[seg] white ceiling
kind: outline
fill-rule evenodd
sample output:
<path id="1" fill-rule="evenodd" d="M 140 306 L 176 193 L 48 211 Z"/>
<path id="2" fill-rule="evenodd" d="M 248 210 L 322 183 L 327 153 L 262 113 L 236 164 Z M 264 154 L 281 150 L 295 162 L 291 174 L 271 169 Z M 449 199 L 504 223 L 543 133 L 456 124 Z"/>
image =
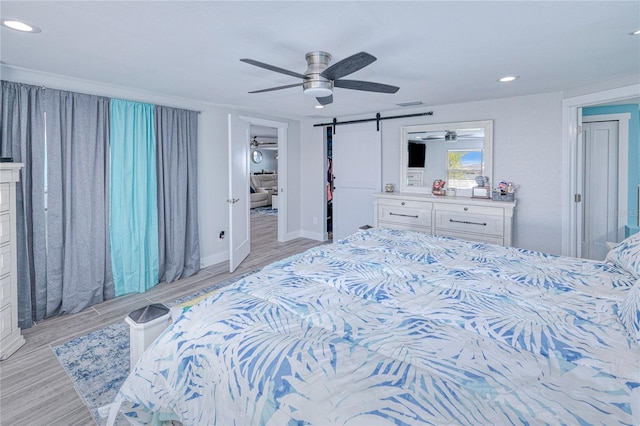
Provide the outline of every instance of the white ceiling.
<path id="1" fill-rule="evenodd" d="M 374 1 L 339 2 L 335 1 L 225 1 L 1 1 L 0 17 L 22 19 L 41 27 L 41 34 L 23 34 L 2 27 L 0 58 L 2 65 L 36 70 L 240 109 L 293 118 L 341 116 L 398 109 L 396 103 L 420 101 L 429 106 L 572 89 L 640 74 L 640 37 L 628 34 L 640 27 L 640 1 Z M 378 94 L 335 88 L 334 103 L 323 110 L 314 109 L 315 98 L 304 96 L 300 87 L 251 95 L 249 91 L 299 82 L 295 78 L 242 63 L 239 58 L 249 58 L 301 73 L 306 70 L 305 53 L 316 50 L 330 51 L 335 62 L 362 50 L 378 57 L 377 61 L 347 78 L 379 82 L 401 87 L 396 94 Z M 499 76 L 517 74 L 521 78 L 507 85 L 496 82 Z"/>

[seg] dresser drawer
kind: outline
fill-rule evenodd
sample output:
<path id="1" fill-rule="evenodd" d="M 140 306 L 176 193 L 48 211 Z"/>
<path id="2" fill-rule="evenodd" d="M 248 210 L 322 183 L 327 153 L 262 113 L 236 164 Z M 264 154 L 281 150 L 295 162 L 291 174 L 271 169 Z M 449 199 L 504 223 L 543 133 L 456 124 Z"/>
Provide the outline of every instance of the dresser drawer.
<path id="1" fill-rule="evenodd" d="M 447 231 L 470 233 L 500 237 L 504 237 L 504 220 L 503 216 L 484 214 L 472 214 L 464 212 L 459 212 L 443 211 L 437 210 L 435 213 L 435 223 L 436 233 L 440 233 L 440 230 Z"/>
<path id="2" fill-rule="evenodd" d="M 473 234 L 469 233 L 457 232 L 445 230 L 437 230 L 435 234 L 438 235 L 451 237 L 469 241 L 489 243 L 500 245 L 504 245 L 504 239 L 501 237 L 496 237 L 479 234 Z"/>
<path id="3" fill-rule="evenodd" d="M 436 208 L 437 211 L 468 214 L 479 215 L 487 215 L 504 216 L 504 209 L 500 207 L 495 207 L 475 205 L 474 206 L 473 202 L 466 204 L 438 204 Z"/>
<path id="4" fill-rule="evenodd" d="M 0 186 L 0 212 L 4 212 L 9 211 L 10 207 L 10 184 L 8 183 L 1 183 Z"/>
<path id="5" fill-rule="evenodd" d="M 430 210 L 416 208 L 379 205 L 378 208 L 378 218 L 379 222 L 391 223 L 395 223 L 403 225 L 424 227 L 431 228 L 432 222 L 432 214 Z"/>
<path id="6" fill-rule="evenodd" d="M 14 329 L 13 320 L 13 316 L 12 305 L 8 305 L 0 308 L 0 339 L 3 339 L 8 336 L 11 335 Z"/>
<path id="7" fill-rule="evenodd" d="M 11 245 L 7 245 L 0 248 L 0 277 L 11 272 Z"/>
<path id="8" fill-rule="evenodd" d="M 416 231 L 425 233 L 432 234 L 432 228 L 425 226 L 417 226 L 413 224 L 409 224 L 398 222 L 389 222 L 379 221 L 378 226 L 385 228 L 404 230 Z"/>
<path id="9" fill-rule="evenodd" d="M 10 242 L 11 238 L 11 219 L 9 214 L 0 215 L 0 245 Z"/>
<path id="10" fill-rule="evenodd" d="M 401 208 L 408 208 L 428 210 L 430 211 L 433 207 L 433 203 L 429 201 L 415 200 L 393 198 L 380 198 L 377 204 L 380 206 L 391 206 Z"/>
<path id="11" fill-rule="evenodd" d="M 11 284 L 11 276 L 10 274 L 0 278 L 0 307 L 3 307 L 11 302 L 12 291 Z"/>

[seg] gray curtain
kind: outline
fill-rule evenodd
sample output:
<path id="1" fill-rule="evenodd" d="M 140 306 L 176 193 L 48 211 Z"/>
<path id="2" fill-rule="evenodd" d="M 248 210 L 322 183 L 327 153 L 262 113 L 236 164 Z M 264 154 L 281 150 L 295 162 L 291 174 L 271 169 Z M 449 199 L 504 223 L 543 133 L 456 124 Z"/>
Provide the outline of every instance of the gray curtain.
<path id="1" fill-rule="evenodd" d="M 47 162 L 48 174 L 47 247 L 47 302 L 46 317 L 58 314 L 79 312 L 85 308 L 114 297 L 109 244 L 109 192 L 108 188 L 109 156 L 109 99 L 91 95 L 47 89 Z"/>
<path id="2" fill-rule="evenodd" d="M 108 243 L 108 183 L 109 99 L 99 97 L 2 81 L 2 109 L 1 138 L 2 156 L 12 156 L 16 162 L 25 162 L 18 193 L 17 213 L 19 325 L 24 328 L 31 326 L 32 320 L 39 320 L 58 314 L 76 312 L 114 296 Z"/>
<path id="3" fill-rule="evenodd" d="M 37 300 L 43 300 L 42 305 L 46 304 L 46 291 L 39 291 L 34 284 L 39 283 L 40 290 L 46 286 L 46 239 L 44 195 L 45 145 L 45 136 L 44 89 L 40 87 L 2 81 L 2 92 L 0 134 L 0 156 L 5 157 L 12 157 L 15 162 L 24 163 L 17 189 L 16 200 L 18 305 L 18 318 L 21 329 L 31 327 L 33 318 L 37 316 Z"/>
<path id="4" fill-rule="evenodd" d="M 194 274 L 200 269 L 200 257 L 197 208 L 197 133 L 198 113 L 193 111 L 157 106 L 155 112 L 156 148 L 157 154 L 159 253 L 159 281 L 171 282 Z"/>

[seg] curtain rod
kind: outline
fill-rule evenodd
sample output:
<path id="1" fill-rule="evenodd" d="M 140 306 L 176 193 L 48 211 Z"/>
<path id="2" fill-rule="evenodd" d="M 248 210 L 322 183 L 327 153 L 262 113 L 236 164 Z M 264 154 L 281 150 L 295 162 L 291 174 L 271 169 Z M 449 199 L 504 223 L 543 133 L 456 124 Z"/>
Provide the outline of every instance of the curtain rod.
<path id="1" fill-rule="evenodd" d="M 376 121 L 377 127 L 377 131 L 380 131 L 380 121 L 383 120 L 405 118 L 424 116 L 432 116 L 434 111 L 427 111 L 429 112 L 411 114 L 394 116 L 385 117 L 381 117 L 380 113 L 376 113 L 376 118 L 342 121 L 338 122 L 336 118 L 333 118 L 333 122 L 325 123 L 314 124 L 314 127 L 317 127 L 331 125 L 333 126 L 333 134 L 335 134 L 337 125 L 347 124 L 351 124 L 367 122 Z"/>
<path id="2" fill-rule="evenodd" d="M 185 108 L 174 107 L 162 105 L 158 105 L 154 103 L 150 102 L 137 101 L 129 100 L 125 99 L 125 100 L 133 102 L 145 103 L 163 107 L 166 108 L 182 109 L 183 110 L 195 112 L 199 115 L 203 112 L 198 110 L 193 110 Z M 92 95 L 90 96 L 95 96 L 106 97 L 110 99 L 114 99 L 110 96 L 98 95 Z M 42 85 L 40 86 L 42 90 L 46 90 L 47 88 L 46 86 Z M 60 89 L 53 89 L 56 90 L 65 91 Z M 71 92 L 70 90 L 67 90 L 66 91 Z M 74 92 L 77 93 L 82 93 L 80 92 Z M 120 98 L 115 98 L 118 99 L 122 99 Z"/>

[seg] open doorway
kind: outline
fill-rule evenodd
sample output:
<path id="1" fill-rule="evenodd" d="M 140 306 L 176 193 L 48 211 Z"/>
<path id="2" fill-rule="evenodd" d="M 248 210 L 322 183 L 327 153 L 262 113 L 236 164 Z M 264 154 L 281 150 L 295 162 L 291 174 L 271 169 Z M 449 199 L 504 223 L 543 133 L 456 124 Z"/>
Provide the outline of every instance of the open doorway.
<path id="1" fill-rule="evenodd" d="M 250 197 L 251 246 L 257 248 L 266 242 L 277 241 L 278 237 L 278 223 L 277 218 L 279 211 L 279 172 L 278 128 L 251 124 L 250 129 L 249 171 Z"/>
<path id="2" fill-rule="evenodd" d="M 638 194 L 631 190 L 640 182 L 640 173 L 636 166 L 632 167 L 633 159 L 639 156 L 637 125 L 639 115 L 640 85 L 636 85 L 565 99 L 563 103 L 563 116 L 564 148 L 563 175 L 566 179 L 563 191 L 563 219 L 562 254 L 583 258 L 588 253 L 583 253 L 585 207 L 583 203 L 584 161 L 583 149 L 584 145 L 583 119 L 592 114 L 608 114 L 608 118 L 619 122 L 618 133 L 619 144 L 618 161 L 618 180 L 614 189 L 617 196 L 617 206 L 604 207 L 607 215 L 615 215 L 617 220 L 617 232 L 606 239 L 615 239 L 607 242 L 614 243 L 637 231 L 633 224 L 637 223 L 637 214 Z M 626 105 L 630 114 L 620 114 L 615 108 L 623 108 Z M 629 121 L 635 124 L 635 134 L 629 134 Z M 614 108 L 605 112 L 599 108 Z M 584 121 L 593 121 L 593 116 Z M 618 117 L 614 117 L 616 110 Z"/>
<path id="3" fill-rule="evenodd" d="M 287 234 L 287 167 L 287 138 L 288 124 L 249 116 L 229 114 L 229 197 L 227 201 L 229 205 L 229 245 L 230 271 L 233 272 L 251 252 L 251 241 L 250 214 L 251 204 L 250 165 L 256 157 L 256 164 L 260 164 L 263 154 L 251 149 L 252 140 L 250 126 L 263 126 L 277 129 L 278 162 L 277 171 L 277 185 L 272 194 L 277 194 L 278 213 L 276 223 L 278 242 L 285 242 Z M 274 196 L 271 195 L 271 204 Z"/>

